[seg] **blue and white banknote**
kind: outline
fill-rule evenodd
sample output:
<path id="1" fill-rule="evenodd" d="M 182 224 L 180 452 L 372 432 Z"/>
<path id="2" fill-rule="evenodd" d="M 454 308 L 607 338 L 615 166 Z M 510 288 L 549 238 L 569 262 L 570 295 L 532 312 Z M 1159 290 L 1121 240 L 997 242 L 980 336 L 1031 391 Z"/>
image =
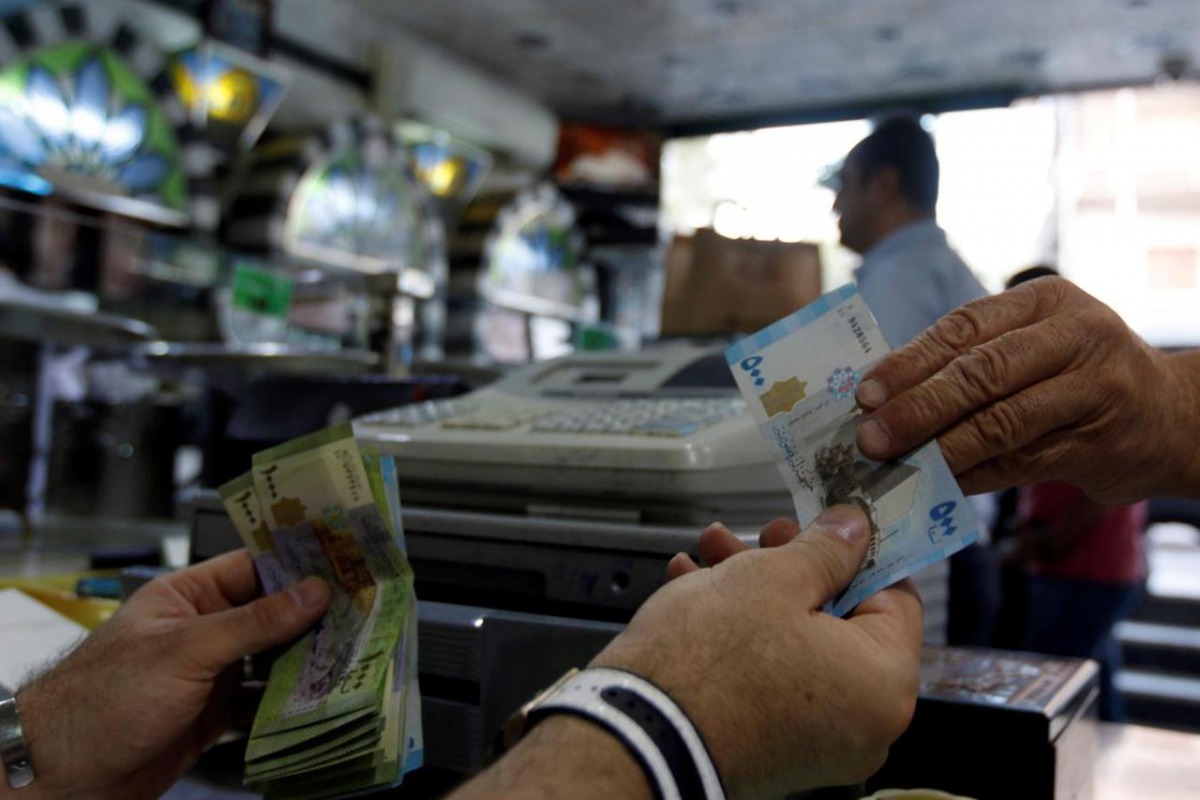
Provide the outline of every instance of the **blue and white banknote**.
<path id="1" fill-rule="evenodd" d="M 870 549 L 857 577 L 828 610 L 841 617 L 874 593 L 968 546 L 978 538 L 978 525 L 971 505 L 966 501 L 934 441 L 926 444 L 903 458 L 881 463 L 864 458 L 855 445 L 856 430 L 864 416 L 855 402 L 855 391 L 863 373 L 890 350 L 875 320 L 853 283 L 820 297 L 810 305 L 727 348 L 725 357 L 792 493 L 799 522 L 807 526 L 829 505 L 855 503 L 869 513 L 874 528 Z"/>

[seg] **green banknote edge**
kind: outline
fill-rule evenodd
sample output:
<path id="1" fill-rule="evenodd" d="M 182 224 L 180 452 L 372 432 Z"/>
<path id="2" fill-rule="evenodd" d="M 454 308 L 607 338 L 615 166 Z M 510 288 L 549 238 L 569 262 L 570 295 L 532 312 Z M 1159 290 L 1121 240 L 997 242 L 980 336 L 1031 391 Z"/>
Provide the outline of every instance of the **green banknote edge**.
<path id="1" fill-rule="evenodd" d="M 253 773 L 248 772 L 245 776 L 245 784 L 259 784 L 322 769 L 353 760 L 365 755 L 373 754 L 380 749 L 378 732 L 365 734 L 337 751 L 309 759 L 301 757 L 300 761 L 260 770 Z"/>
<path id="2" fill-rule="evenodd" d="M 246 760 L 247 770 L 257 769 L 260 764 L 275 763 L 280 759 L 301 755 L 311 757 L 367 733 L 382 733 L 384 719 L 368 712 L 357 720 L 313 736 L 306 736 L 293 744 L 260 740 L 257 754 L 253 758 L 248 755 Z"/>

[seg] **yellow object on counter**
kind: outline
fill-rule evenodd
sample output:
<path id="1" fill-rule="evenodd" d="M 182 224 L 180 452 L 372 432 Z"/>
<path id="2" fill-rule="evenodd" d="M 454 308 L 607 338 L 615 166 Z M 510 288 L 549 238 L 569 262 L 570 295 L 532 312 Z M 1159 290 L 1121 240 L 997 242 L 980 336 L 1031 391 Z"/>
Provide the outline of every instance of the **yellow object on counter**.
<path id="1" fill-rule="evenodd" d="M 116 575 L 114 571 L 81 573 L 72 575 L 51 576 L 35 579 L 0 579 L 0 589 L 15 588 L 89 630 L 93 630 L 110 618 L 120 605 L 120 601 L 100 598 L 81 598 L 72 590 L 79 578 Z"/>

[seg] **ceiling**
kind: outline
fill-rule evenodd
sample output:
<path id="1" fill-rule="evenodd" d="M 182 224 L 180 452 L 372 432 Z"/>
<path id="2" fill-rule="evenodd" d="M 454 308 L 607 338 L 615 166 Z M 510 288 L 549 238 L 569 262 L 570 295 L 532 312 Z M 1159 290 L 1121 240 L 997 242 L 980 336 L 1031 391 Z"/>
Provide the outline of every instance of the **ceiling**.
<path id="1" fill-rule="evenodd" d="M 1188 58 L 1190 76 L 1200 75 L 1200 0 L 355 0 L 360 6 L 449 50 L 538 97 L 563 116 L 597 120 L 635 120 L 675 126 L 712 120 L 744 120 L 812 109 L 1008 89 L 1026 93 L 1150 82 L 1164 72 L 1164 59 Z"/>

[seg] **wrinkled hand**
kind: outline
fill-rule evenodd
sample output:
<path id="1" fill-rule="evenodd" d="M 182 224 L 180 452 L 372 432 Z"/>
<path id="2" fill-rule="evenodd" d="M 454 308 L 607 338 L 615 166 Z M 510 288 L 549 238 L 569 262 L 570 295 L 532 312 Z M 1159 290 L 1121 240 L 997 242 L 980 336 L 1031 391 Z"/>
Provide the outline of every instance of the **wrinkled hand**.
<path id="1" fill-rule="evenodd" d="M 251 559 L 244 549 L 157 579 L 134 594 L 109 621 L 98 629 L 61 663 L 18 693 L 18 704 L 37 780 L 17 793 L 23 798 L 152 798 L 164 792 L 228 726 L 233 692 L 240 682 L 242 657 L 294 640 L 319 620 L 329 602 L 329 587 L 318 579 L 303 580 L 288 591 L 255 600 L 258 590 Z"/>
<path id="2" fill-rule="evenodd" d="M 907 726 L 915 705 L 922 626 L 921 602 L 909 581 L 867 599 L 847 620 L 820 612 L 822 605 L 851 582 L 868 548 L 868 523 L 858 510 L 838 506 L 801 534 L 796 524 L 780 519 L 764 528 L 760 541 L 770 549 L 752 550 L 721 526 L 710 526 L 701 539 L 701 552 L 712 569 L 701 569 L 681 555 L 668 568 L 672 580 L 645 603 L 628 626 L 592 663 L 625 668 L 647 677 L 668 692 L 689 715 L 707 743 L 731 796 L 776 795 L 803 788 L 855 783 L 879 769 L 889 745 Z"/>
<path id="3" fill-rule="evenodd" d="M 1062 278 L 1042 278 L 952 311 L 908 345 L 891 353 L 866 374 L 858 390 L 858 402 L 871 415 L 858 431 L 858 446 L 865 456 L 882 460 L 897 457 L 935 437 L 965 493 L 977 493 L 1048 479 L 1064 479 L 1102 502 L 1123 502 L 1162 492 L 1200 493 L 1196 370 L 1154 349 L 1137 337 L 1111 309 Z"/>

